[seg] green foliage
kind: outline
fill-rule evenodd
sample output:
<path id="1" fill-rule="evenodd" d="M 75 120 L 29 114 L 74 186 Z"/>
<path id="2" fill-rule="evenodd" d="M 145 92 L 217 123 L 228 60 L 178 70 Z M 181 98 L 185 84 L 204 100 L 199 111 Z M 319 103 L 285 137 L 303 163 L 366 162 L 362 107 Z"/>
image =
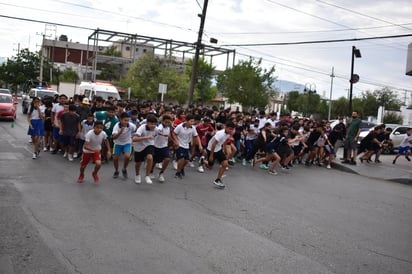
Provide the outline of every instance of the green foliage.
<path id="1" fill-rule="evenodd" d="M 229 103 L 239 102 L 244 108 L 264 108 L 268 103 L 269 99 L 275 92 L 272 87 L 272 85 L 275 79 L 272 75 L 275 71 L 274 66 L 268 70 L 261 67 L 261 60 L 255 61 L 252 57 L 249 60 L 240 62 L 232 68 L 228 69 L 218 76 L 217 81 L 217 86 L 219 90 L 224 96 L 228 98 Z"/>
<path id="2" fill-rule="evenodd" d="M 300 95 L 298 91 L 292 91 L 288 93 L 287 98 L 287 108 L 289 111 L 296 110 L 294 111 L 299 111 L 299 104 L 298 99 Z"/>
<path id="3" fill-rule="evenodd" d="M 14 89 L 17 89 L 18 86 L 23 84 L 26 80 L 31 79 L 38 79 L 40 72 L 40 59 L 39 54 L 31 52 L 27 49 L 23 49 L 16 55 L 7 60 L 7 62 L 2 64 L 1 69 L 0 79 L 9 85 Z"/>
<path id="4" fill-rule="evenodd" d="M 78 80 L 79 78 L 76 72 L 69 68 L 62 72 L 60 74 L 58 78 L 59 82 L 74 82 Z"/>
<path id="5" fill-rule="evenodd" d="M 308 117 L 313 114 L 317 113 L 318 108 L 320 101 L 320 97 L 318 94 L 310 92 L 306 92 L 308 93 L 301 94 L 297 100 L 299 107 L 298 111 L 301 112 L 304 116 Z"/>
<path id="6" fill-rule="evenodd" d="M 133 97 L 144 99 L 156 100 L 159 95 L 158 91 L 159 87 L 159 83 L 167 84 L 167 92 L 164 98 L 169 98 L 174 99 L 183 104 L 187 100 L 189 81 L 185 74 L 179 72 L 173 67 L 167 67 L 164 61 L 149 52 L 136 61 L 133 65 L 130 66 L 127 76 L 120 81 L 119 85 L 124 88 L 131 87 Z"/>
<path id="7" fill-rule="evenodd" d="M 197 83 L 195 84 L 194 99 L 193 101 L 203 103 L 208 102 L 212 99 L 216 97 L 217 92 L 216 88 L 212 86 L 212 81 L 215 67 L 205 61 L 204 58 L 199 58 L 198 64 L 197 75 Z M 193 61 L 191 58 L 187 63 L 185 73 L 189 80 L 192 73 Z"/>
<path id="8" fill-rule="evenodd" d="M 388 124 L 403 124 L 403 118 L 399 115 L 398 114 L 393 112 L 388 112 L 390 113 L 385 114 L 383 118 L 383 123 Z"/>

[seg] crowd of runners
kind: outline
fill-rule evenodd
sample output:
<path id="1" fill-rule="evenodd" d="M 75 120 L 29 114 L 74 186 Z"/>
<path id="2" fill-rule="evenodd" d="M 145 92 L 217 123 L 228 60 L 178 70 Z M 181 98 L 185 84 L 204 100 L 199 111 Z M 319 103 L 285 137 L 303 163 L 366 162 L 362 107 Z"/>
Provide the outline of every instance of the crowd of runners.
<path id="1" fill-rule="evenodd" d="M 187 164 L 196 168 L 197 172 L 203 173 L 205 168 L 212 169 L 215 163 L 219 164 L 217 175 L 213 182 L 217 188 L 225 188 L 222 179 L 226 170 L 232 167 L 236 164 L 258 166 L 272 175 L 276 175 L 279 169 L 286 171 L 298 164 L 324 166 L 329 169 L 338 149 L 345 143 L 344 163 L 355 164 L 358 152 L 365 152 L 358 160 L 369 162 L 375 154 L 374 162 L 379 163 L 382 147 L 390 141 L 383 125 L 377 126 L 361 143 L 358 151 L 358 138 L 361 131 L 360 120 L 356 111 L 352 113 L 352 117 L 347 124 L 341 119 L 332 130 L 329 121 L 318 121 L 302 118 L 293 118 L 288 115 L 278 116 L 276 112 L 267 113 L 263 111 L 244 112 L 199 105 L 186 108 L 172 104 L 167 105 L 150 102 L 134 102 L 118 101 L 110 97 L 106 100 L 98 96 L 91 102 L 81 96 L 75 96 L 69 100 L 66 95 L 62 94 L 53 98 L 34 98 L 29 109 L 27 119 L 33 144 L 33 160 L 38 157 L 41 149 L 54 154 L 61 154 L 70 161 L 80 158 L 80 172 L 77 182 L 83 183 L 86 166 L 91 162 L 95 165 L 92 174 L 95 183 L 99 182 L 98 171 L 104 162 L 112 162 L 114 179 L 121 177 L 128 178 L 128 165 L 131 160 L 135 161 L 134 182 L 139 185 L 143 178 L 146 183 L 152 184 L 152 178 L 162 182 L 166 180 L 164 174 L 171 161 L 175 172 L 175 178 L 184 179 Z M 400 152 L 409 160 L 412 130 L 408 132 Z M 143 172 L 141 166 L 144 161 L 145 165 Z"/>

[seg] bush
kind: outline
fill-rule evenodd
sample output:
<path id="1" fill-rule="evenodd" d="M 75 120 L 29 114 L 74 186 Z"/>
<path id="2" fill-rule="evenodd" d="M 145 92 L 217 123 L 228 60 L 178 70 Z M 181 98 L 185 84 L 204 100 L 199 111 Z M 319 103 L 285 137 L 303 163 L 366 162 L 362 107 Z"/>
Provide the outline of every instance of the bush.
<path id="1" fill-rule="evenodd" d="M 386 113 L 383 119 L 383 123 L 388 124 L 403 124 L 403 119 L 399 114 L 392 112 Z"/>

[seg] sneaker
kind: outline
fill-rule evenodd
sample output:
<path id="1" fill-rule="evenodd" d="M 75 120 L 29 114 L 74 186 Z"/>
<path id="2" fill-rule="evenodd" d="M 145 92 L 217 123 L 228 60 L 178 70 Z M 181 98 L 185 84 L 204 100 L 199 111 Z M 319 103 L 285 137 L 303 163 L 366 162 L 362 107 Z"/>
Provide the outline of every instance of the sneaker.
<path id="1" fill-rule="evenodd" d="M 269 167 L 265 164 L 263 163 L 259 165 L 259 168 L 267 170 L 268 168 Z"/>
<path id="2" fill-rule="evenodd" d="M 223 182 L 219 179 L 215 179 L 217 180 L 213 180 L 215 181 L 213 182 L 216 187 L 223 189 L 225 186 Z"/>
<path id="3" fill-rule="evenodd" d="M 182 177 L 181 173 L 177 172 L 175 175 L 175 178 L 178 179 L 182 179 Z"/>
<path id="4" fill-rule="evenodd" d="M 189 163 L 189 167 L 194 168 L 195 166 L 196 165 L 192 162 L 194 161 L 190 161 Z"/>
<path id="5" fill-rule="evenodd" d="M 177 161 L 173 160 L 172 164 L 174 169 L 177 170 L 178 165 Z"/>
<path id="6" fill-rule="evenodd" d="M 69 161 L 73 161 L 74 159 L 72 154 L 68 154 L 68 159 Z"/>
<path id="7" fill-rule="evenodd" d="M 113 175 L 112 177 L 116 179 L 117 178 L 119 177 L 119 171 L 116 170 Z"/>
<path id="8" fill-rule="evenodd" d="M 150 176 L 145 176 L 145 182 L 148 184 L 152 184 L 152 180 L 151 180 Z"/>
<path id="9" fill-rule="evenodd" d="M 125 179 L 129 178 L 128 177 L 128 174 L 126 169 L 122 169 L 122 174 Z"/>
<path id="10" fill-rule="evenodd" d="M 379 159 L 375 159 L 375 163 L 382 163 Z"/>
<path id="11" fill-rule="evenodd" d="M 160 173 L 158 178 L 159 180 L 159 182 L 165 182 L 165 177 L 164 179 L 163 173 Z"/>
<path id="12" fill-rule="evenodd" d="M 135 175 L 135 184 L 140 184 L 141 182 L 141 176 L 139 175 Z"/>
<path id="13" fill-rule="evenodd" d="M 77 180 L 77 183 L 82 183 L 84 179 L 84 174 L 80 174 Z"/>
<path id="14" fill-rule="evenodd" d="M 99 178 L 97 173 L 93 172 L 92 175 L 95 183 L 98 183 L 99 182 Z"/>
<path id="15" fill-rule="evenodd" d="M 235 164 L 233 160 L 228 160 L 228 164 L 231 166 L 235 166 L 233 165 Z"/>
<path id="16" fill-rule="evenodd" d="M 255 161 L 254 157 L 251 161 L 251 166 L 254 167 L 255 165 Z"/>
<path id="17" fill-rule="evenodd" d="M 350 164 L 350 161 L 346 159 L 340 163 L 344 164 Z"/>
<path id="18" fill-rule="evenodd" d="M 269 170 L 268 173 L 272 175 L 278 175 L 277 171 L 273 170 Z"/>
<path id="19" fill-rule="evenodd" d="M 282 166 L 282 170 L 287 171 L 291 169 L 287 166 L 285 165 L 284 165 Z"/>
<path id="20" fill-rule="evenodd" d="M 63 154 L 63 158 L 66 158 L 68 156 L 68 152 L 66 152 Z"/>
<path id="21" fill-rule="evenodd" d="M 199 171 L 197 172 L 204 173 L 204 169 L 203 166 L 199 166 L 197 170 Z"/>
<path id="22" fill-rule="evenodd" d="M 32 159 L 36 159 L 37 157 L 37 153 L 33 153 L 32 158 Z"/>
<path id="23" fill-rule="evenodd" d="M 327 169 L 331 169 L 331 165 L 329 163 L 326 167 Z"/>
<path id="24" fill-rule="evenodd" d="M 185 175 L 185 170 L 183 168 L 182 171 L 180 173 L 182 176 L 183 178 Z"/>
<path id="25" fill-rule="evenodd" d="M 54 150 L 51 150 L 52 155 L 53 154 L 57 154 L 57 150 L 56 149 L 52 149 Z"/>
<path id="26" fill-rule="evenodd" d="M 242 165 L 245 166 L 247 165 L 247 163 L 246 159 L 242 159 Z"/>
<path id="27" fill-rule="evenodd" d="M 396 162 L 396 160 L 394 160 L 393 159 L 392 164 L 395 164 Z"/>
<path id="28" fill-rule="evenodd" d="M 406 160 L 411 161 L 411 159 L 407 156 L 405 156 Z"/>
<path id="29" fill-rule="evenodd" d="M 156 175 L 153 174 L 153 172 L 150 176 L 151 179 L 156 179 Z"/>
<path id="30" fill-rule="evenodd" d="M 163 168 L 162 163 L 157 163 L 156 166 L 158 169 L 162 169 Z"/>
<path id="31" fill-rule="evenodd" d="M 47 152 L 48 148 L 47 150 L 47 147 L 44 147 L 43 150 L 45 152 Z"/>
<path id="32" fill-rule="evenodd" d="M 350 161 L 350 165 L 355 165 L 356 167 L 356 161 L 352 160 Z"/>
<path id="33" fill-rule="evenodd" d="M 73 158 L 76 159 L 78 158 L 78 153 L 76 152 L 73 153 Z"/>

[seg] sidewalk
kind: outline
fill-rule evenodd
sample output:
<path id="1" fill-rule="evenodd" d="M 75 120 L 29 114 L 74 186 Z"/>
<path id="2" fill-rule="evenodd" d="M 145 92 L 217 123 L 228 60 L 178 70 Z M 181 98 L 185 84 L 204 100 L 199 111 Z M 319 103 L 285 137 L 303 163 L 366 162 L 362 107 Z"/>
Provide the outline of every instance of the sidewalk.
<path id="1" fill-rule="evenodd" d="M 367 177 L 372 178 L 396 182 L 406 184 L 412 184 L 412 162 L 407 161 L 404 156 L 398 157 L 396 164 L 392 164 L 393 159 L 395 158 L 395 154 L 385 155 L 381 155 L 380 159 L 382 163 L 374 163 L 376 162 L 366 163 L 367 162 L 362 163 L 356 158 L 357 165 L 342 164 L 340 159 L 342 158 L 343 149 L 340 149 L 336 158 L 332 163 L 332 167 L 339 170 L 356 174 Z M 371 158 L 374 159 L 374 156 Z"/>

